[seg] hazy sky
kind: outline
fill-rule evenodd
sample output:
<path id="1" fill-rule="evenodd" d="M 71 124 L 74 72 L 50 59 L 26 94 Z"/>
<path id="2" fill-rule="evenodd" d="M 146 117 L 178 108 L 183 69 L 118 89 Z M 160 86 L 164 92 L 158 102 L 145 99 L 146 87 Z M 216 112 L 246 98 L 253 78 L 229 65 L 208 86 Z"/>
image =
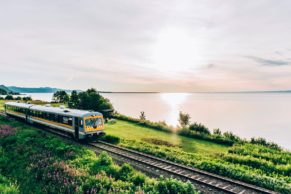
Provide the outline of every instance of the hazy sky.
<path id="1" fill-rule="evenodd" d="M 172 0 L 74 0 L 12 0 L 6 1 L 0 0 L 0 84 L 22 86 L 47 86 L 72 89 L 85 89 L 93 86 L 99 90 L 116 91 L 165 91 L 172 92 L 205 91 L 271 90 L 291 89 L 291 0 L 285 0 Z"/>

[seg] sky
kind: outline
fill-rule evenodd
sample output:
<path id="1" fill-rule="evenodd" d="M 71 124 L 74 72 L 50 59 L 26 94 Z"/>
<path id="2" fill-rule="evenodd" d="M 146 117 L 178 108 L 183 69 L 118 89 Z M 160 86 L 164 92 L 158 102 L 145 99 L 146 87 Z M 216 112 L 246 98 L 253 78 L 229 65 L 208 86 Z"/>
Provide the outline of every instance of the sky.
<path id="1" fill-rule="evenodd" d="M 157 0 L 153 1 L 145 0 L 47 0 L 14 0 L 8 1 L 0 0 L 0 84 L 28 87 L 48 86 L 69 89 L 85 89 L 93 87 L 99 90 L 108 91 L 140 91 L 173 92 L 243 91 L 268 90 L 284 90 L 291 89 L 291 0 Z"/>

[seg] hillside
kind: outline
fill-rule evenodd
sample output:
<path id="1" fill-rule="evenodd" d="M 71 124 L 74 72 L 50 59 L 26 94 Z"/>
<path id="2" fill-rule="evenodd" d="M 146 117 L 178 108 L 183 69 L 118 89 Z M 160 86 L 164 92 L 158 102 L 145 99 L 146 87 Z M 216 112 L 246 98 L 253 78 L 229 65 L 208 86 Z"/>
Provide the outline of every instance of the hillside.
<path id="1" fill-rule="evenodd" d="M 0 95 L 5 95 L 14 93 L 14 92 L 10 90 L 10 89 L 3 85 L 0 85 Z"/>
<path id="2" fill-rule="evenodd" d="M 28 87 L 23 87 L 11 86 L 7 86 L 6 88 L 15 93 L 55 93 L 56 91 L 65 90 L 67 92 L 71 92 L 72 90 L 61 89 L 59 88 L 43 87 L 35 87 L 37 88 L 30 87 L 32 88 Z"/>

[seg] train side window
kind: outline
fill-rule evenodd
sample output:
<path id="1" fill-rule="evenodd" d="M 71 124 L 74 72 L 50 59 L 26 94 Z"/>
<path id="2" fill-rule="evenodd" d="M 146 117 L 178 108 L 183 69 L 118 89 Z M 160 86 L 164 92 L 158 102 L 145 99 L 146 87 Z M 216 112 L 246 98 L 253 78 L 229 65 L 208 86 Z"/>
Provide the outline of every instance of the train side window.
<path id="1" fill-rule="evenodd" d="M 68 117 L 63 117 L 63 122 L 64 124 L 68 124 Z"/>
<path id="2" fill-rule="evenodd" d="M 80 118 L 79 122 L 80 120 L 79 125 L 81 127 L 83 127 L 83 119 Z"/>
<path id="3" fill-rule="evenodd" d="M 72 117 L 69 117 L 68 122 L 69 125 L 72 126 Z"/>
<path id="4" fill-rule="evenodd" d="M 62 123 L 63 119 L 63 116 L 59 115 L 58 116 L 58 122 L 61 123 Z"/>
<path id="5" fill-rule="evenodd" d="M 58 116 L 59 115 L 55 114 L 54 121 L 57 122 L 58 122 Z"/>

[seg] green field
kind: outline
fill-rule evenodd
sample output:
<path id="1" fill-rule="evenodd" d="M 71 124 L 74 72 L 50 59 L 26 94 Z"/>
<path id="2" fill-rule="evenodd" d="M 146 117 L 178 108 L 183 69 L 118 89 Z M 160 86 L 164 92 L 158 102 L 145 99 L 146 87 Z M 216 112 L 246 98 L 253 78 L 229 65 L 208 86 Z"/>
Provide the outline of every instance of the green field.
<path id="1" fill-rule="evenodd" d="M 119 121 L 119 119 L 116 123 L 112 124 L 106 124 L 105 128 L 106 134 L 117 136 L 123 139 L 147 142 L 143 139 L 159 139 L 174 145 L 175 147 L 179 148 L 183 151 L 193 153 L 200 153 L 204 155 L 213 155 L 221 153 L 226 153 L 229 147 L 222 145 L 206 141 L 201 140 L 197 140 L 181 136 L 174 133 L 168 133 L 160 131 L 155 130 L 125 121 Z"/>
<path id="2" fill-rule="evenodd" d="M 132 149 L 184 164 L 224 176 L 239 180 L 284 193 L 291 193 L 291 153 L 287 151 L 273 148 L 264 145 L 254 144 L 247 142 L 236 143 L 232 146 L 228 146 L 210 141 L 203 140 L 181 136 L 175 133 L 171 133 L 140 125 L 127 121 L 117 120 L 105 124 L 105 130 L 106 134 L 120 138 L 120 145 Z M 0 101 L 0 111 L 2 107 L 4 101 Z"/>
<path id="3" fill-rule="evenodd" d="M 246 143 L 236 144 L 232 146 L 226 146 L 212 142 L 193 138 L 189 138 L 172 133 L 161 131 L 126 121 L 116 120 L 116 122 L 112 122 L 105 125 L 105 130 L 106 134 L 121 138 L 120 145 L 125 147 L 157 156 L 163 158 L 195 167 L 204 170 L 257 185 L 284 193 L 290 193 L 291 189 L 291 154 L 287 151 L 273 149 L 265 146 Z"/>
<path id="4" fill-rule="evenodd" d="M 152 179 L 141 173 L 136 171 L 129 165 L 125 163 L 120 166 L 116 165 L 108 155 L 104 152 L 97 156 L 93 151 L 83 146 L 78 145 L 71 141 L 66 141 L 49 133 L 40 130 L 20 122 L 8 120 L 0 116 L 0 193 L 10 194 L 27 193 L 75 193 L 79 194 L 86 193 L 98 193 L 102 194 L 111 193 L 138 193 L 169 194 L 174 193 L 189 194 L 197 194 L 196 189 L 189 183 L 185 183 L 169 178 Z"/>
<path id="5" fill-rule="evenodd" d="M 4 100 L 0 100 L 0 111 L 3 111 L 4 109 L 4 103 L 5 101 Z"/>

